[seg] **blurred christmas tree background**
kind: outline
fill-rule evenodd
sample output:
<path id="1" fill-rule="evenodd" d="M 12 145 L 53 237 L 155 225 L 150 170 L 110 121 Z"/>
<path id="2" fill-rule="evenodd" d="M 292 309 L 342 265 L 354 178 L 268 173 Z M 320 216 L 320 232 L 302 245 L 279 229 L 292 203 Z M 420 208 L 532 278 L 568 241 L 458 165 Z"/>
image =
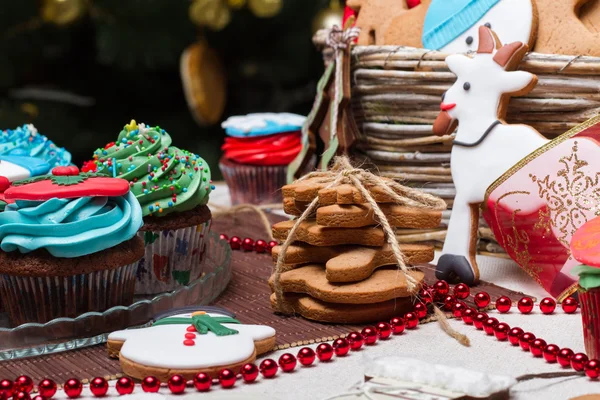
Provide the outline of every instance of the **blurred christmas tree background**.
<path id="1" fill-rule="evenodd" d="M 33 123 L 41 133 L 70 151 L 77 166 L 90 157 L 95 149 L 115 140 L 123 125 L 133 119 L 162 127 L 170 133 L 176 145 L 199 154 L 210 163 L 216 179 L 220 177 L 217 164 L 224 135 L 219 122 L 206 124 L 206 120 L 253 112 L 294 112 L 306 115 L 312 104 L 316 83 L 323 69 L 322 57 L 310 42 L 314 29 L 331 23 L 342 11 L 336 0 L 0 0 L 0 129 L 14 128 L 25 123 Z M 200 125 L 190 113 L 183 90 L 180 63 L 182 52 L 194 45 L 203 52 L 197 54 L 195 69 L 184 71 L 183 78 L 191 83 L 192 92 L 200 103 L 195 116 L 204 117 L 205 123 Z M 227 98 L 221 114 L 220 98 Z M 213 50 L 214 57 L 207 56 Z"/>

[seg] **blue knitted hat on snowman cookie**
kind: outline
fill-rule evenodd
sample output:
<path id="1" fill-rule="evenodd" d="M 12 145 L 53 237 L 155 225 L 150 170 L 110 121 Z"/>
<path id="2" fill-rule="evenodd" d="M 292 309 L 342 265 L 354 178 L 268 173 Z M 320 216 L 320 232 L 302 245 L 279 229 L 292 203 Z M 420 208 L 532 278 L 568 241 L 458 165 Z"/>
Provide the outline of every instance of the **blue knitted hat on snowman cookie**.
<path id="1" fill-rule="evenodd" d="M 424 24 L 422 41 L 425 49 L 439 50 L 451 42 L 475 24 L 493 7 L 501 0 L 433 0 L 427 12 Z"/>

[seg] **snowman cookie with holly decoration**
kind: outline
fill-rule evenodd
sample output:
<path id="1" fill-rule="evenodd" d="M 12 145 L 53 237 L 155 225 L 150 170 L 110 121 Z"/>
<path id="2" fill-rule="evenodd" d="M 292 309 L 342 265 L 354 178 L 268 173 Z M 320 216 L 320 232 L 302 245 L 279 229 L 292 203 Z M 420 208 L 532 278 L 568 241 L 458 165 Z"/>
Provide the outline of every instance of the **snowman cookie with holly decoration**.
<path id="1" fill-rule="evenodd" d="M 246 325 L 227 315 L 213 312 L 198 311 L 193 313 L 180 314 L 157 320 L 150 327 L 113 332 L 109 335 L 107 344 L 110 357 L 119 358 L 123 372 L 136 379 L 142 379 L 147 376 L 154 376 L 163 381 L 176 374 L 182 375 L 185 379 L 190 380 L 201 371 L 215 377 L 222 369 L 227 368 L 237 371 L 242 365 L 255 361 L 256 356 L 274 349 L 276 331 L 270 327 L 262 325 Z"/>

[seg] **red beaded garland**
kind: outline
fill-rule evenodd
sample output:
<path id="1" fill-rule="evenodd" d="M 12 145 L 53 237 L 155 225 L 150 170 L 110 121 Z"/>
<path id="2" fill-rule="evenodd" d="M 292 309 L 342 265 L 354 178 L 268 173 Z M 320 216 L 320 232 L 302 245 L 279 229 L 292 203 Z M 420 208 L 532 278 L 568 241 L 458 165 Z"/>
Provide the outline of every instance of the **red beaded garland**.
<path id="1" fill-rule="evenodd" d="M 559 353 L 560 349 L 557 345 L 553 344 L 548 344 L 543 350 L 543 358 L 549 363 L 556 363 L 557 361 L 558 351 Z"/>
<path id="2" fill-rule="evenodd" d="M 520 339 L 521 335 L 525 332 L 519 327 L 514 327 L 509 331 L 508 335 L 508 339 L 510 343 L 514 346 L 520 345 L 519 344 Z"/>
<path id="3" fill-rule="evenodd" d="M 268 244 L 268 249 L 269 253 L 273 253 L 272 252 L 273 247 L 277 246 L 279 243 L 276 241 L 270 241 Z"/>
<path id="4" fill-rule="evenodd" d="M 410 312 L 405 314 L 403 318 L 406 324 L 406 328 L 409 329 L 415 329 L 418 325 L 419 321 L 418 316 L 414 313 Z"/>
<path id="5" fill-rule="evenodd" d="M 557 360 L 558 364 L 562 366 L 567 368 L 571 366 L 571 360 L 574 354 L 573 350 L 572 350 L 568 348 L 563 348 L 558 352 L 557 356 Z"/>
<path id="6" fill-rule="evenodd" d="M 433 302 L 433 296 L 430 290 L 423 288 L 419 290 L 419 299 L 426 304 L 429 304 Z"/>
<path id="7" fill-rule="evenodd" d="M 122 377 L 116 381 L 116 388 L 117 392 L 121 395 L 131 394 L 134 390 L 135 385 L 132 379 L 128 377 Z"/>
<path id="8" fill-rule="evenodd" d="M 234 386 L 236 381 L 236 374 L 230 369 L 224 369 L 219 372 L 218 379 L 221 386 L 221 387 L 226 389 L 230 388 Z"/>
<path id="9" fill-rule="evenodd" d="M 443 309 L 446 311 L 452 311 L 455 303 L 456 303 L 456 299 L 454 296 L 450 295 L 446 296 L 445 295 L 443 302 Z"/>
<path id="10" fill-rule="evenodd" d="M 474 297 L 474 301 L 475 305 L 479 308 L 484 308 L 488 306 L 491 300 L 490 295 L 486 292 L 478 292 Z"/>
<path id="11" fill-rule="evenodd" d="M 594 360 L 590 360 L 585 364 L 584 369 L 586 376 L 587 376 L 591 379 L 597 379 L 600 375 L 600 363 L 598 360 L 592 359 Z"/>
<path id="12" fill-rule="evenodd" d="M 19 391 L 15 393 L 12 398 L 14 400 L 30 400 L 31 398 L 29 393 L 25 391 Z"/>
<path id="13" fill-rule="evenodd" d="M 283 372 L 290 372 L 294 370 L 297 364 L 297 362 L 296 357 L 289 353 L 286 353 L 281 356 L 280 355 L 279 361 L 278 363 Z"/>
<path id="14" fill-rule="evenodd" d="M 330 361 L 333 356 L 334 353 L 333 348 L 329 343 L 322 343 L 318 345 L 316 349 L 316 353 L 318 358 L 321 362 L 325 362 Z"/>
<path id="15" fill-rule="evenodd" d="M 463 311 L 462 314 L 462 319 L 464 323 L 468 325 L 472 325 L 474 321 L 474 317 L 478 313 L 473 309 L 469 307 Z"/>
<path id="16" fill-rule="evenodd" d="M 242 367 L 240 371 L 243 380 L 247 383 L 251 383 L 253 382 L 257 379 L 259 372 L 258 367 L 254 364 L 252 363 L 248 363 L 243 366 Z"/>
<path id="17" fill-rule="evenodd" d="M 571 361 L 571 367 L 576 371 L 580 372 L 584 370 L 584 367 L 588 360 L 588 358 L 586 354 L 582 353 L 577 353 L 572 356 Z"/>
<path id="18" fill-rule="evenodd" d="M 413 312 L 417 315 L 419 319 L 422 319 L 426 317 L 428 312 L 427 307 L 423 302 L 417 302 L 413 307 Z"/>
<path id="19" fill-rule="evenodd" d="M 438 294 L 442 296 L 446 296 L 449 292 L 449 286 L 447 282 L 443 280 L 438 280 L 440 281 L 435 282 L 433 286 L 434 291 Z"/>
<path id="20" fill-rule="evenodd" d="M 66 395 L 70 398 L 76 398 L 80 396 L 83 388 L 82 384 L 78 379 L 72 378 L 68 380 L 64 384 L 63 388 Z"/>
<path id="21" fill-rule="evenodd" d="M 277 364 L 274 360 L 270 359 L 265 359 L 260 363 L 259 368 L 260 373 L 266 378 L 271 378 L 275 376 L 277 372 L 278 368 Z"/>
<path id="22" fill-rule="evenodd" d="M 147 376 L 142 380 L 141 385 L 143 391 L 147 393 L 156 393 L 159 391 L 161 383 L 159 379 L 153 376 Z"/>
<path id="23" fill-rule="evenodd" d="M 47 400 L 47 399 L 38 394 L 38 396 L 37 394 L 34 398 L 33 396 L 33 400 Z"/>
<path id="24" fill-rule="evenodd" d="M 467 309 L 468 308 L 466 304 L 462 301 L 458 301 L 454 303 L 454 304 L 452 312 L 454 317 L 457 318 L 461 318 L 462 316 L 463 311 Z"/>
<path id="25" fill-rule="evenodd" d="M 401 334 L 404 332 L 405 328 L 405 322 L 403 318 L 399 317 L 395 317 L 390 320 L 390 325 L 392 329 L 393 334 L 396 335 Z"/>
<path id="26" fill-rule="evenodd" d="M 184 392 L 186 387 L 186 381 L 184 377 L 180 375 L 173 375 L 168 379 L 167 384 L 170 391 L 174 394 L 180 394 Z"/>
<path id="27" fill-rule="evenodd" d="M 529 297 L 523 297 L 518 301 L 517 306 L 518 310 L 523 314 L 528 314 L 533 310 L 534 304 L 533 300 Z"/>
<path id="28" fill-rule="evenodd" d="M 14 391 L 17 392 L 21 391 L 29 393 L 33 390 L 34 384 L 33 380 L 28 376 L 24 375 L 21 375 L 15 380 L 14 385 Z"/>
<path id="29" fill-rule="evenodd" d="M 392 334 L 392 330 L 390 324 L 386 322 L 379 322 L 375 327 L 376 333 L 377 331 L 378 338 L 384 340 L 388 339 L 391 335 Z"/>
<path id="30" fill-rule="evenodd" d="M 267 246 L 268 246 L 266 241 L 260 239 L 255 242 L 254 247 L 255 252 L 260 254 L 261 253 L 265 253 L 267 250 Z"/>
<path id="31" fill-rule="evenodd" d="M 520 347 L 525 351 L 529 351 L 532 343 L 536 340 L 536 336 L 533 333 L 529 332 L 525 332 L 520 336 L 519 343 Z"/>
<path id="32" fill-rule="evenodd" d="M 247 252 L 254 250 L 254 240 L 250 238 L 246 237 L 248 238 L 244 238 L 241 244 L 242 249 Z"/>
<path id="33" fill-rule="evenodd" d="M 537 337 L 530 345 L 530 350 L 531 354 L 535 357 L 542 357 L 543 355 L 543 351 L 547 345 L 545 340 L 538 338 Z"/>
<path id="34" fill-rule="evenodd" d="M 486 313 L 478 312 L 473 319 L 473 325 L 474 325 L 476 329 L 480 330 L 483 329 L 483 325 L 486 320 L 488 319 L 488 315 Z"/>
<path id="35" fill-rule="evenodd" d="M 8 398 L 9 397 L 14 393 L 14 384 L 11 380 L 3 379 L 5 380 L 0 381 L 0 396 L 6 394 Z"/>
<path id="36" fill-rule="evenodd" d="M 372 327 L 369 326 L 362 329 L 361 334 L 363 335 L 364 339 L 366 345 L 373 345 L 377 342 L 378 336 L 376 329 Z"/>
<path id="37" fill-rule="evenodd" d="M 195 387 L 197 391 L 204 392 L 209 391 L 211 387 L 212 383 L 212 378 L 207 374 L 202 372 L 195 375 L 193 381 L 194 387 Z M 243 371 L 242 374 L 243 376 Z"/>
<path id="38" fill-rule="evenodd" d="M 542 313 L 547 315 L 553 313 L 556 307 L 556 301 L 551 298 L 547 297 L 541 300 L 539 307 L 542 312 Z"/>
<path id="39" fill-rule="evenodd" d="M 242 241 L 239 237 L 235 236 L 234 236 L 229 239 L 229 243 L 232 250 L 239 250 L 241 247 Z"/>
<path id="40" fill-rule="evenodd" d="M 334 350 L 335 355 L 339 357 L 347 355 L 350 349 L 350 344 L 347 339 L 343 338 L 339 338 L 334 341 L 332 346 Z"/>
<path id="41" fill-rule="evenodd" d="M 308 366 L 312 364 L 315 360 L 316 356 L 314 350 L 308 347 L 304 347 L 298 352 L 297 357 L 298 361 L 304 366 Z M 333 346 L 335 351 L 335 341 Z M 337 356 L 337 351 L 336 354 Z"/>
<path id="42" fill-rule="evenodd" d="M 48 379 L 44 379 L 38 383 L 38 391 L 39 395 L 43 397 L 48 399 L 52 397 L 56 394 L 57 390 L 57 384 L 52 380 Z M 1 386 L 0 388 L 0 392 L 2 392 Z"/>
<path id="43" fill-rule="evenodd" d="M 229 241 L 229 237 L 228 236 L 224 234 L 220 234 L 219 236 L 221 240 Z"/>
<path id="44" fill-rule="evenodd" d="M 99 397 L 105 396 L 107 394 L 109 387 L 108 383 L 106 379 L 102 377 L 94 377 L 90 382 L 89 386 L 90 390 L 94 396 Z"/>
<path id="45" fill-rule="evenodd" d="M 512 302 L 510 298 L 506 296 L 501 296 L 495 301 L 496 308 L 499 312 L 504 314 L 509 312 L 512 306 Z"/>
<path id="46" fill-rule="evenodd" d="M 347 339 L 350 345 L 351 350 L 355 351 L 361 349 L 364 343 L 364 339 L 362 335 L 358 332 L 350 332 L 352 333 L 348 334 Z"/>
<path id="47" fill-rule="evenodd" d="M 462 300 L 463 300 L 469 297 L 470 293 L 470 289 L 467 284 L 462 283 L 458 283 L 460 284 L 455 285 L 453 289 L 453 293 L 456 298 Z"/>
<path id="48" fill-rule="evenodd" d="M 496 326 L 500 322 L 495 318 L 491 317 L 487 319 L 486 319 L 483 324 L 483 328 L 484 332 L 488 335 L 494 335 L 494 330 Z"/>
<path id="49" fill-rule="evenodd" d="M 562 302 L 561 306 L 564 312 L 568 314 L 572 314 L 576 312 L 578 308 L 579 305 L 578 300 L 572 297 L 568 297 Z"/>
<path id="50" fill-rule="evenodd" d="M 498 341 L 504 341 L 508 339 L 508 334 L 510 329 L 509 325 L 503 322 L 499 322 L 494 328 L 494 334 Z"/>

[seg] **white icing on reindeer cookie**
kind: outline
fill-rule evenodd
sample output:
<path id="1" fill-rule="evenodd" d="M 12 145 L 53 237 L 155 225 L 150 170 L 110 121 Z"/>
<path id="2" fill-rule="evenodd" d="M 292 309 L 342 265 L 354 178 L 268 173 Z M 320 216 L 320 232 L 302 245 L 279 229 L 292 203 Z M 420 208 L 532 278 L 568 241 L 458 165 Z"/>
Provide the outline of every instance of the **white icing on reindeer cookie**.
<path id="1" fill-rule="evenodd" d="M 194 317 L 188 313 L 165 318 L 154 323 L 152 327 L 119 331 L 109 334 L 108 341 L 124 341 L 119 355 L 134 363 L 150 367 L 165 368 L 179 370 L 191 370 L 230 365 L 245 361 L 253 356 L 255 352 L 255 342 L 275 337 L 276 332 L 273 328 L 261 325 L 247 325 L 234 322 L 235 320 L 224 315 L 213 313 L 199 314 L 203 321 L 194 321 Z M 202 333 L 198 327 L 206 327 L 206 332 Z"/>
<path id="2" fill-rule="evenodd" d="M 478 47 L 478 30 L 481 25 L 492 29 L 505 43 L 519 41 L 532 46 L 535 40 L 537 21 L 537 15 L 533 0 L 433 0 L 429 8 L 425 19 L 423 33 L 423 44 L 425 48 L 441 51 L 447 53 L 464 53 L 470 51 L 475 51 Z"/>

